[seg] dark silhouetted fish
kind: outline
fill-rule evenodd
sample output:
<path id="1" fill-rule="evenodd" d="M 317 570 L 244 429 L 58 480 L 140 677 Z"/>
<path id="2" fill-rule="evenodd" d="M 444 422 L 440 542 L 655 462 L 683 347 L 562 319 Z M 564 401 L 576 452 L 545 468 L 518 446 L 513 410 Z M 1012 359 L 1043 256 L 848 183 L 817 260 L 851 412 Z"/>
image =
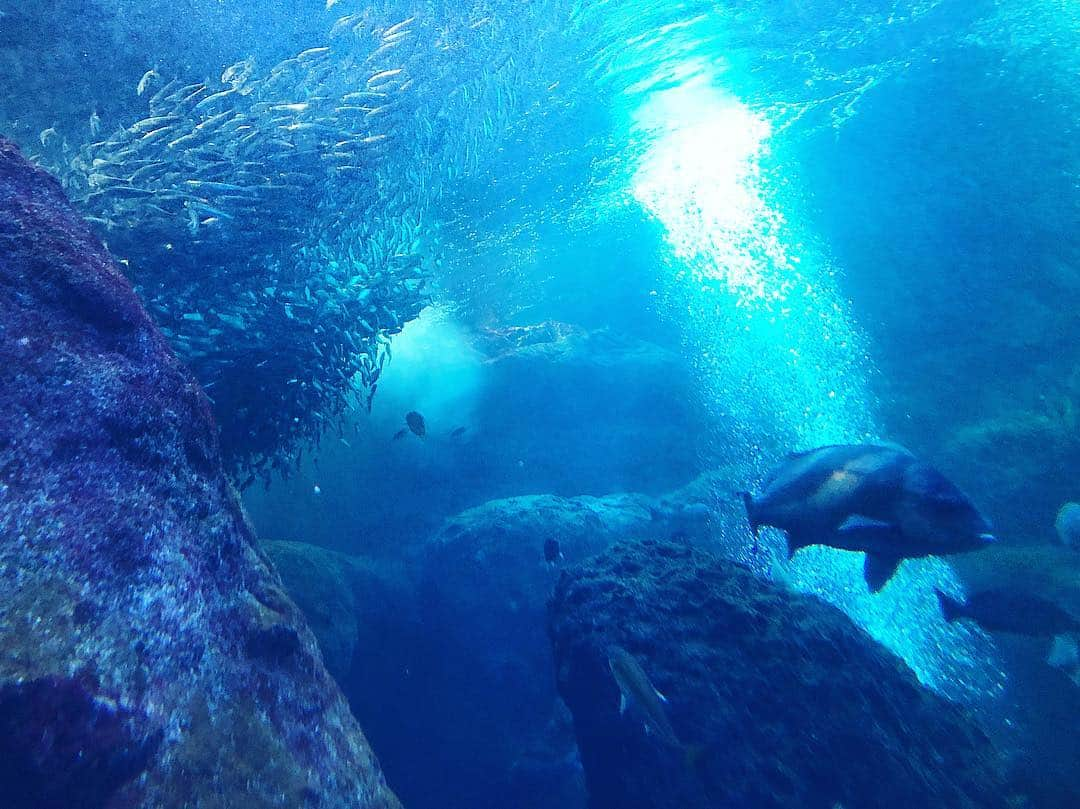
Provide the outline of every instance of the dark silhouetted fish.
<path id="1" fill-rule="evenodd" d="M 661 741 L 670 746 L 679 748 L 683 747 L 671 724 L 664 707 L 668 699 L 655 688 L 637 660 L 624 649 L 618 646 L 613 646 L 608 649 L 608 659 L 609 667 L 620 691 L 620 714 L 625 713 L 628 708 L 632 708 L 642 716 L 647 733 L 654 734 Z"/>
<path id="2" fill-rule="evenodd" d="M 450 433 L 450 437 L 453 439 L 461 437 L 467 430 L 467 426 L 461 426 L 456 428 Z"/>
<path id="3" fill-rule="evenodd" d="M 418 436 L 423 438 L 426 434 L 426 425 L 424 417 L 418 411 L 410 411 L 405 417 L 408 429 Z"/>
<path id="4" fill-rule="evenodd" d="M 801 547 L 817 544 L 867 553 L 863 574 L 872 593 L 886 585 L 902 559 L 975 551 L 994 541 L 990 525 L 968 498 L 938 471 L 897 445 L 876 445 L 833 445 L 790 455 L 766 479 L 759 495 L 742 494 L 755 540 L 760 526 L 767 525 L 786 530 L 789 559 Z"/>
<path id="5" fill-rule="evenodd" d="M 971 620 L 987 631 L 1009 633 L 1035 637 L 1047 637 L 1080 632 L 1080 621 L 1055 603 L 1034 594 L 1004 589 L 989 589 L 971 594 L 964 603 L 935 590 L 943 616 L 948 623 L 960 620 Z"/>
<path id="6" fill-rule="evenodd" d="M 399 440 L 405 437 L 409 431 L 408 428 L 401 428 L 393 435 L 393 440 Z"/>

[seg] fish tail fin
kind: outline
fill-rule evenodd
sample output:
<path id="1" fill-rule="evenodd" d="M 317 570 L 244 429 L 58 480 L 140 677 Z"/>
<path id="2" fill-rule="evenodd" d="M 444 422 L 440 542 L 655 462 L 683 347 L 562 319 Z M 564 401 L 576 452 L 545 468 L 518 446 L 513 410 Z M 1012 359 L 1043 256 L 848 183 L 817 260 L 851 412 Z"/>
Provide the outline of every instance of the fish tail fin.
<path id="1" fill-rule="evenodd" d="M 943 617 L 947 623 L 952 623 L 962 616 L 963 603 L 946 595 L 941 591 L 935 588 L 934 591 L 938 601 L 941 611 Z"/>

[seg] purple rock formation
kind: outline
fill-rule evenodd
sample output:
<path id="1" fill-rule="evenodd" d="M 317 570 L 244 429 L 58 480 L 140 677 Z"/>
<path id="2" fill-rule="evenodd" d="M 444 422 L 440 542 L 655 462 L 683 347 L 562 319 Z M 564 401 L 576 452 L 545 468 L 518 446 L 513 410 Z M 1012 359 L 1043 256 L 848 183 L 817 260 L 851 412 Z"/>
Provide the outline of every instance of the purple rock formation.
<path id="1" fill-rule="evenodd" d="M 323 665 L 313 637 L 261 553 L 222 467 L 209 402 L 155 329 L 120 270 L 67 203 L 57 183 L 25 161 L 11 144 L 0 139 L 0 732 L 6 732 L 0 772 L 0 805 L 127 807 L 246 806 L 399 807 L 346 703 Z M 15 746 L 23 752 L 18 761 L 3 753 Z"/>
<path id="2" fill-rule="evenodd" d="M 749 570 L 705 552 L 673 543 L 647 541 L 622 543 L 563 572 L 550 605 L 550 623 L 559 691 L 572 713 L 592 809 L 714 809 L 732 807 L 788 809 L 951 807 L 957 809 L 1005 809 L 1007 802 L 998 754 L 981 727 L 963 710 L 920 686 L 912 672 L 835 607 L 756 578 Z M 620 690 L 609 665 L 612 646 L 626 651 L 668 700 L 661 708 L 673 728 L 670 739 L 645 729 L 651 715 L 633 702 L 620 712 Z"/>

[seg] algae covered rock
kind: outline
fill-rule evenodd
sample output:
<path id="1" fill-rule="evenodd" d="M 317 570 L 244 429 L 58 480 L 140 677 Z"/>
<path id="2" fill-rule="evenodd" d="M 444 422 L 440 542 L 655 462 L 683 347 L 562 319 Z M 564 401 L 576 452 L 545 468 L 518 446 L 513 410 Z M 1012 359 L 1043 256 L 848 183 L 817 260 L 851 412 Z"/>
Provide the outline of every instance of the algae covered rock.
<path id="1" fill-rule="evenodd" d="M 915 806 L 1002 807 L 995 754 L 985 734 L 960 709 L 921 687 L 911 671 L 834 607 L 763 581 L 735 564 L 682 545 L 648 541 L 620 545 L 563 573 L 549 609 L 559 691 L 572 712 L 592 807 L 627 809 L 666 807 L 908 807 Z M 645 731 L 639 708 L 620 713 L 620 693 L 607 659 L 614 646 L 624 648 L 669 701 L 664 708 L 680 744 L 670 744 Z"/>
<path id="2" fill-rule="evenodd" d="M 534 674 L 551 672 L 551 654 L 546 632 L 546 605 L 562 567 L 580 561 L 629 536 L 688 537 L 706 521 L 707 476 L 688 487 L 658 499 L 631 492 L 598 497 L 527 496 L 491 501 L 447 520 L 429 543 L 423 557 L 421 585 L 426 625 L 442 627 L 437 633 L 448 657 L 470 660 L 468 682 L 461 685 L 465 694 L 475 692 L 481 700 L 496 691 L 510 695 L 516 707 L 510 714 L 516 727 L 540 727 L 551 718 L 556 697 L 552 679 Z M 558 556 L 549 562 L 545 551 L 555 549 Z"/>
<path id="3" fill-rule="evenodd" d="M 995 524 L 996 533 L 1008 542 L 1028 543 L 1050 541 L 1055 538 L 1055 519 L 1062 503 L 1076 496 L 1076 471 L 1080 466 L 1080 433 L 1077 413 L 1070 400 L 1065 397 L 1057 404 L 1047 403 L 1042 411 L 1018 409 L 1005 415 L 975 422 L 959 428 L 945 446 L 950 468 L 956 470 L 958 482 L 977 500 Z"/>
<path id="4" fill-rule="evenodd" d="M 534 782 L 546 778 L 546 794 L 561 793 L 558 806 L 583 806 L 582 779 L 569 721 L 555 688 L 551 650 L 546 628 L 546 605 L 563 566 L 580 561 L 629 536 L 681 537 L 692 540 L 705 531 L 713 489 L 720 484 L 715 475 L 704 475 L 686 487 L 656 498 L 636 493 L 571 497 L 533 495 L 490 501 L 447 520 L 429 542 L 421 558 L 420 604 L 424 636 L 424 667 L 430 684 L 416 705 L 441 718 L 440 736 L 448 742 L 437 755 L 453 755 L 453 748 L 469 750 L 468 759 L 460 762 L 453 776 L 491 784 L 486 797 L 474 796 L 462 806 L 542 806 Z M 557 555 L 549 562 L 545 552 L 549 542 L 557 542 Z"/>
<path id="5" fill-rule="evenodd" d="M 0 805 L 46 807 L 302 806 L 397 807 L 367 743 L 319 655 L 314 638 L 261 554 L 222 466 L 208 400 L 171 352 L 111 258 L 72 211 L 56 182 L 27 163 L 9 143 L 0 140 L 0 484 L 0 758 Z"/>

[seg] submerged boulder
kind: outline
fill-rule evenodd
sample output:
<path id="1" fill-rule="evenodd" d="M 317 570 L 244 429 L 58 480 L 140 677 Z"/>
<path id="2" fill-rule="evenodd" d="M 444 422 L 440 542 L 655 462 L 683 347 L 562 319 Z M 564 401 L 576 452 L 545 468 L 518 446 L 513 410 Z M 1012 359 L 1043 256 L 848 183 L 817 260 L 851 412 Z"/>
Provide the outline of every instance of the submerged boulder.
<path id="1" fill-rule="evenodd" d="M 592 807 L 619 809 L 719 807 L 1003 807 L 996 757 L 986 735 L 959 708 L 921 687 L 911 671 L 835 608 L 761 580 L 734 563 L 676 544 L 649 541 L 622 544 L 563 573 L 549 609 L 559 689 L 572 713 Z M 642 706 L 632 704 L 620 714 L 620 692 L 608 662 L 612 647 L 625 649 L 668 700 L 663 707 L 677 740 L 646 731 Z"/>
<path id="2" fill-rule="evenodd" d="M 0 143 L 0 489 L 0 806 L 82 807 L 279 806 L 398 807 L 343 697 L 322 663 L 314 638 L 261 553 L 222 467 L 209 401 L 168 348 L 117 266 L 68 205 L 57 183 L 25 161 L 8 142 Z"/>
<path id="3" fill-rule="evenodd" d="M 524 496 L 491 501 L 448 519 L 428 543 L 421 556 L 420 611 L 425 639 L 423 668 L 429 685 L 413 706 L 443 719 L 443 747 L 433 753 L 435 757 L 453 756 L 455 750 L 469 750 L 467 759 L 457 763 L 450 777 L 493 786 L 485 804 L 474 794 L 462 806 L 535 806 L 537 773 L 545 773 L 547 792 L 561 791 L 561 807 L 583 806 L 583 784 L 568 717 L 555 688 L 551 650 L 546 628 L 546 605 L 563 566 L 578 562 L 629 536 L 681 537 L 691 539 L 704 533 L 717 480 L 708 474 L 686 487 L 658 498 L 632 493 L 596 497 Z"/>
<path id="4" fill-rule="evenodd" d="M 321 649 L 328 669 L 341 682 L 347 680 L 357 654 L 361 654 L 360 664 L 374 656 L 385 654 L 384 644 L 393 641 L 382 630 L 390 620 L 397 627 L 409 622 L 415 610 L 415 594 L 410 583 L 397 565 L 336 552 L 304 542 L 288 541 L 264 542 L 265 550 L 277 569 L 290 596 L 304 613 Z"/>

